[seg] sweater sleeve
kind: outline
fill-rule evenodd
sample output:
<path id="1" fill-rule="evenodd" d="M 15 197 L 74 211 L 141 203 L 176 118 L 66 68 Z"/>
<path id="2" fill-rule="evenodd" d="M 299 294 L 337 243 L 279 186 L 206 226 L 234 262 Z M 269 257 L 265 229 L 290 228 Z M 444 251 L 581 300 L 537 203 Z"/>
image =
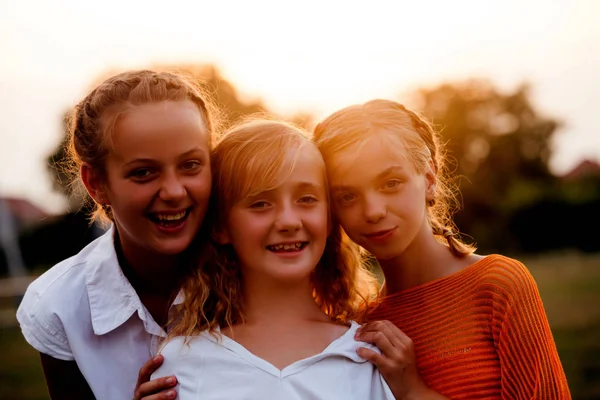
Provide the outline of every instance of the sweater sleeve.
<path id="1" fill-rule="evenodd" d="M 562 367 L 538 289 L 533 277 L 524 265 L 515 260 L 504 258 L 498 261 L 498 266 L 492 268 L 498 280 L 498 297 L 494 303 L 495 344 L 499 355 L 501 369 L 502 399 L 524 399 L 562 400 L 571 398 L 565 374 Z"/>

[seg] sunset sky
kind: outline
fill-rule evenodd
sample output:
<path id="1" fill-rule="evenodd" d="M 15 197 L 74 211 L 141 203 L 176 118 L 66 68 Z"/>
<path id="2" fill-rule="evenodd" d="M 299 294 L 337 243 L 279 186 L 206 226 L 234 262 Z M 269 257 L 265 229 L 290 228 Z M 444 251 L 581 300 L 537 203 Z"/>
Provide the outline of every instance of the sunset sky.
<path id="1" fill-rule="evenodd" d="M 565 172 L 583 158 L 600 161 L 600 137 L 597 108 L 600 104 L 600 1 L 589 0 L 417 1 L 354 1 L 302 0 L 207 1 L 55 0 L 50 1 L 0 0 L 0 196 L 24 196 L 48 211 L 59 212 L 64 206 L 59 195 L 53 193 L 44 160 L 61 138 L 60 118 L 63 112 L 85 95 L 92 81 L 108 70 L 151 66 L 155 63 L 213 63 L 245 96 L 262 98 L 269 108 L 279 113 L 310 112 L 319 118 L 343 106 L 377 97 L 401 99 L 403 94 L 418 87 L 471 77 L 488 78 L 503 90 L 511 90 L 524 81 L 531 82 L 533 102 L 543 113 L 565 122 L 555 141 L 552 167 L 557 174 Z"/>

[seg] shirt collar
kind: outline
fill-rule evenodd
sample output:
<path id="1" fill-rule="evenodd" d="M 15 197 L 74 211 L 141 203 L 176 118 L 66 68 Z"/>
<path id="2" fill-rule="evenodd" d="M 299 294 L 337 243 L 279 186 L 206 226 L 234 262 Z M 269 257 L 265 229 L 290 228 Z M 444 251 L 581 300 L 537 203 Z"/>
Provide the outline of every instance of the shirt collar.
<path id="1" fill-rule="evenodd" d="M 115 227 L 111 226 L 105 234 L 98 238 L 95 247 L 87 257 L 86 280 L 93 330 L 96 335 L 103 335 L 115 329 L 127 321 L 136 310 L 148 331 L 157 329 L 148 329 L 148 319 L 152 319 L 147 313 L 134 289 L 121 270 L 114 245 Z"/>

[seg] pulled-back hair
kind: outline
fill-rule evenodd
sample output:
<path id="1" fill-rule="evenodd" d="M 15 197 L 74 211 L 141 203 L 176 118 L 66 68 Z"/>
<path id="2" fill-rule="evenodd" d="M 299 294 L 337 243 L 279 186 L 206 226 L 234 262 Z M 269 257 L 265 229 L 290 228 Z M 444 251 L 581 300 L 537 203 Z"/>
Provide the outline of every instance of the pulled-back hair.
<path id="1" fill-rule="evenodd" d="M 245 121 L 231 128 L 219 139 L 211 157 L 213 177 L 211 209 L 207 215 L 214 218 L 214 233 L 222 231 L 233 206 L 247 197 L 279 186 L 292 173 L 296 158 L 289 162 L 288 154 L 291 150 L 298 157 L 301 147 L 314 145 L 303 130 L 289 123 L 262 118 Z M 169 336 L 190 336 L 205 330 L 210 330 L 243 322 L 244 314 L 240 266 L 231 244 L 222 245 L 214 242 L 212 260 L 200 266 L 183 285 L 184 301 L 180 306 L 179 321 L 170 330 Z M 366 304 L 376 293 L 376 279 L 363 266 L 358 247 L 345 236 L 338 224 L 332 223 L 332 231 L 328 237 L 323 255 L 311 276 L 314 297 L 317 304 L 333 321 L 363 320 Z M 324 180 L 327 175 L 323 169 Z"/>
<path id="2" fill-rule="evenodd" d="M 67 167 L 74 178 L 72 184 L 79 182 L 81 164 L 89 164 L 102 180 L 106 179 L 105 162 L 111 150 L 111 140 L 114 127 L 119 117 L 128 110 L 144 104 L 166 101 L 192 101 L 198 108 L 209 137 L 209 147 L 212 148 L 213 132 L 215 128 L 216 109 L 205 92 L 194 80 L 179 72 L 163 72 L 147 70 L 134 70 L 121 73 L 111 77 L 100 84 L 75 106 L 69 122 L 69 134 L 66 150 L 68 156 Z M 110 208 L 95 203 L 92 220 L 112 221 L 113 217 Z"/>
<path id="3" fill-rule="evenodd" d="M 313 138 L 327 163 L 332 157 L 352 146 L 363 144 L 374 137 L 381 137 L 392 142 L 391 145 L 406 149 L 406 155 L 418 173 L 424 173 L 429 165 L 432 165 L 436 178 L 436 186 L 435 199 L 428 202 L 427 215 L 434 234 L 439 241 L 448 245 L 453 254 L 459 257 L 463 257 L 474 252 L 475 246 L 462 242 L 457 228 L 453 222 L 452 215 L 457 205 L 456 188 L 449 179 L 449 172 L 443 145 L 437 132 L 422 116 L 398 103 L 390 100 L 378 99 L 361 104 L 349 106 L 334 113 L 318 124 L 315 128 Z"/>

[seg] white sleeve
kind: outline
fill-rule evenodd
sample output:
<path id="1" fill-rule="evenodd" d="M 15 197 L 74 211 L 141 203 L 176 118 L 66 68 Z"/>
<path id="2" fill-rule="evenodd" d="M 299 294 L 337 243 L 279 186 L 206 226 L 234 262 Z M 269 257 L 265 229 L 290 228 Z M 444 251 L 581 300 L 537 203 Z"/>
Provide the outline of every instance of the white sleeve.
<path id="1" fill-rule="evenodd" d="M 27 342 L 39 352 L 61 360 L 70 361 L 74 360 L 74 358 L 65 333 L 60 317 L 50 310 L 50 302 L 44 301 L 40 298 L 39 293 L 30 286 L 26 292 L 17 311 L 16 316 L 21 328 L 22 333 Z"/>

